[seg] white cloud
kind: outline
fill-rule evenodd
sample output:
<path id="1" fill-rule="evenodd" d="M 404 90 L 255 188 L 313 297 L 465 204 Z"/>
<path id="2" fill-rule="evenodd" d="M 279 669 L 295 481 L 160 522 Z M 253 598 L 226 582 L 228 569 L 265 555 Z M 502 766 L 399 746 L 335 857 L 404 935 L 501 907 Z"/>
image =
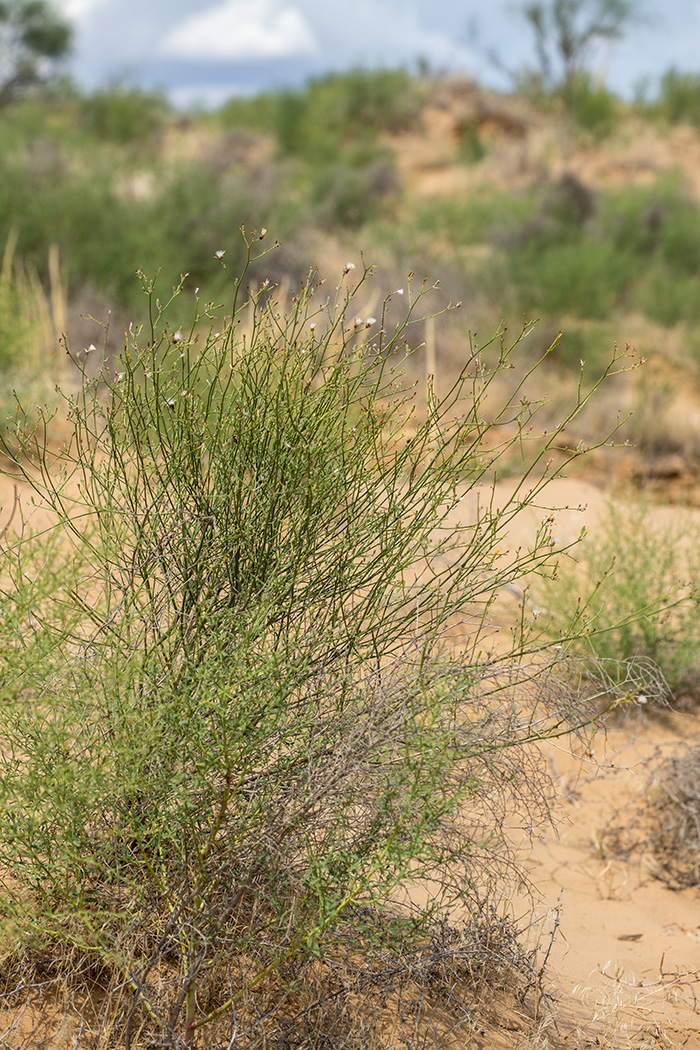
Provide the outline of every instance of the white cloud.
<path id="1" fill-rule="evenodd" d="M 99 7 L 104 5 L 105 0 L 58 0 L 58 5 L 64 15 L 71 19 L 79 20 Z"/>
<path id="2" fill-rule="evenodd" d="M 313 54 L 319 48 L 316 39 L 306 19 L 296 7 L 277 3 L 273 0 L 224 0 L 224 2 L 199 14 L 192 15 L 176 25 L 165 37 L 158 50 L 164 56 L 193 60 L 249 60 L 272 59 Z"/>

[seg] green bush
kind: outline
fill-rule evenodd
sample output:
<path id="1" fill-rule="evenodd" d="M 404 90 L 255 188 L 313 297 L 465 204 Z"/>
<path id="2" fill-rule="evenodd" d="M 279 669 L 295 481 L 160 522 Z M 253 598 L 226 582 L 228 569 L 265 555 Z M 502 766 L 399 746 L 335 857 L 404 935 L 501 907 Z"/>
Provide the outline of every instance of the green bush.
<path id="1" fill-rule="evenodd" d="M 171 112 L 166 97 L 159 93 L 146 92 L 136 88 L 127 88 L 118 84 L 83 97 L 80 101 L 80 121 L 83 128 L 102 140 L 119 144 L 142 143 L 147 139 L 151 140 L 163 126 Z"/>
<path id="2" fill-rule="evenodd" d="M 338 226 L 356 229 L 368 222 L 393 211 L 391 204 L 398 191 L 398 176 L 390 157 L 376 151 L 355 153 L 345 150 L 343 156 L 337 163 L 323 167 L 314 177 L 312 199 L 317 208 L 316 222 L 323 227 Z"/>
<path id="3" fill-rule="evenodd" d="M 618 124 L 619 104 L 616 98 L 603 85 L 595 83 L 589 73 L 582 72 L 571 78 L 560 92 L 562 98 L 568 111 L 578 126 L 599 138 L 610 135 Z"/>
<path id="4" fill-rule="evenodd" d="M 657 99 L 650 107 L 652 113 L 660 115 L 664 119 L 673 124 L 684 122 L 693 125 L 700 125 L 700 75 L 693 73 L 679 71 L 672 67 L 664 75 L 661 80 Z"/>
<path id="5" fill-rule="evenodd" d="M 580 562 L 562 564 L 556 581 L 541 593 L 541 602 L 552 614 L 555 633 L 575 615 L 583 629 L 582 645 L 598 659 L 621 660 L 643 658 L 651 660 L 663 673 L 669 698 L 696 698 L 700 684 L 700 603 L 688 581 L 697 581 L 700 568 L 698 557 L 700 536 L 697 526 L 678 518 L 666 525 L 653 521 L 650 506 L 621 509 L 610 505 L 602 521 L 580 547 Z"/>
<path id="6" fill-rule="evenodd" d="M 246 270 L 232 282 L 225 313 L 199 301 L 190 327 L 175 330 L 168 319 L 174 299 L 161 302 L 145 279 L 150 321 L 142 333 L 132 327 L 124 354 L 90 379 L 81 353 L 82 385 L 68 400 L 70 439 L 54 446 L 50 417 L 28 426 L 21 410 L 4 451 L 41 508 L 41 518 L 2 534 L 2 749 L 0 753 L 0 874 L 5 937 L 21 935 L 68 982 L 81 978 L 104 997 L 103 1021 L 127 1047 L 136 1038 L 188 1046 L 204 1028 L 215 1039 L 252 1015 L 261 1038 L 273 1031 L 304 962 L 355 955 L 368 929 L 376 949 L 405 951 L 425 934 L 427 919 L 457 903 L 473 905 L 486 876 L 500 880 L 508 854 L 500 828 L 517 798 L 526 797 L 531 820 L 546 797 L 527 745 L 589 721 L 564 653 L 521 629 L 504 649 L 493 645 L 488 613 L 500 590 L 531 573 L 548 573 L 557 555 L 546 519 L 529 549 L 508 550 L 506 534 L 515 514 L 540 502 L 560 433 L 589 399 L 582 391 L 553 433 L 538 438 L 531 457 L 537 467 L 504 503 L 478 497 L 469 516 L 458 514 L 463 498 L 489 488 L 501 455 L 525 447 L 536 429 L 538 408 L 516 387 L 496 405 L 489 392 L 513 353 L 503 342 L 490 369 L 475 349 L 452 391 L 440 403 L 430 394 L 423 422 L 412 416 L 413 386 L 402 378 L 402 347 L 412 339 L 420 298 L 408 285 L 402 323 L 357 316 L 354 270 L 348 264 L 335 297 L 306 286 L 283 314 L 266 288 L 245 302 Z M 424 880 L 431 906 L 402 920 L 390 902 Z M 514 436 L 494 447 L 491 429 Z"/>
<path id="7" fill-rule="evenodd" d="M 382 131 L 396 132 L 411 127 L 417 118 L 421 102 L 421 90 L 418 82 L 403 70 L 369 70 L 358 68 L 342 74 L 333 73 L 310 81 L 303 89 L 280 91 L 249 100 L 234 100 L 223 106 L 219 115 L 224 126 L 258 127 L 275 135 L 283 154 L 297 156 L 315 163 L 333 163 L 339 147 L 353 143 L 371 144 Z"/>

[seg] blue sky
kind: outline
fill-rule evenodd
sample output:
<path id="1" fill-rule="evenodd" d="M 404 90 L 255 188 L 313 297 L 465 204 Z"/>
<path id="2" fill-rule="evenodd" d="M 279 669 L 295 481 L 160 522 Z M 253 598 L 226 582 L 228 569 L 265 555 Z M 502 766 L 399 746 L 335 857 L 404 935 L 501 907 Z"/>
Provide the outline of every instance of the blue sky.
<path id="1" fill-rule="evenodd" d="M 520 68 L 531 56 L 531 41 L 524 23 L 515 12 L 517 0 L 259 0 L 56 0 L 57 5 L 73 21 L 77 35 L 69 69 L 82 87 L 91 89 L 119 79 L 131 84 L 165 89 L 178 105 L 217 103 L 234 93 L 250 93 L 272 87 L 298 85 L 310 76 L 358 65 L 413 66 L 421 56 L 435 69 L 460 71 L 497 87 L 505 84 L 487 55 L 494 49 L 508 68 Z M 646 19 L 631 29 L 624 41 L 608 46 L 594 56 L 593 66 L 613 89 L 630 97 L 641 78 L 657 79 L 672 64 L 685 71 L 700 72 L 700 0 L 643 0 Z"/>

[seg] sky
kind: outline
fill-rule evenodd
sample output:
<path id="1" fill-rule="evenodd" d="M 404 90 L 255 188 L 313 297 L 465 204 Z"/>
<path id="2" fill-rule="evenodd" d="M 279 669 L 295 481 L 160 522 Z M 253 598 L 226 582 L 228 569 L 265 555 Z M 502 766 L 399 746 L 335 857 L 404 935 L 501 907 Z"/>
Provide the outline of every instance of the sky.
<path id="1" fill-rule="evenodd" d="M 91 90 L 117 82 L 149 89 L 163 89 L 179 107 L 217 105 L 234 94 L 251 94 L 280 86 L 301 86 L 309 77 L 358 66 L 415 67 L 423 59 L 433 71 L 458 71 L 494 87 L 507 87 L 508 80 L 490 56 L 497 52 L 501 66 L 518 71 L 532 58 L 532 41 L 522 17 L 517 15 L 518 0 L 179 0 L 53 0 L 75 27 L 74 50 L 67 67 L 81 88 Z M 670 66 L 700 74 L 700 0 L 639 0 L 644 17 L 619 41 L 593 54 L 590 67 L 617 93 L 630 98 L 644 78 L 653 86 Z"/>

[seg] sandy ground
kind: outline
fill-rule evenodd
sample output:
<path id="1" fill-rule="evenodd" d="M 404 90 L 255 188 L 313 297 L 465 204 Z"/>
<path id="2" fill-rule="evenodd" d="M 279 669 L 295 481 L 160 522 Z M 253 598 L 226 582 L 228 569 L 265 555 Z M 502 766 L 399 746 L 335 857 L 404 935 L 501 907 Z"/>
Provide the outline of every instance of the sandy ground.
<path id="1" fill-rule="evenodd" d="M 684 1048 L 700 1050 L 700 959 L 700 893 L 695 889 L 674 890 L 654 874 L 659 868 L 653 857 L 642 852 L 626 860 L 607 853 L 605 831 L 611 822 L 634 822 L 634 809 L 642 802 L 650 765 L 681 742 L 700 742 L 698 715 L 674 713 L 665 718 L 638 708 L 594 738 L 592 759 L 576 758 L 558 741 L 546 746 L 552 774 L 560 789 L 556 830 L 546 832 L 531 845 L 523 843 L 523 864 L 541 895 L 540 909 L 544 930 L 553 923 L 551 911 L 562 897 L 561 915 L 548 966 L 552 990 L 557 999 L 556 1024 L 544 1034 L 550 1046 L 628 1048 Z M 562 507 L 554 525 L 561 541 L 575 538 L 584 523 L 594 543 L 596 524 L 609 498 L 602 488 L 581 480 L 565 479 L 551 483 L 541 504 Z M 524 513 L 509 536 L 513 543 L 527 542 L 546 510 Z M 678 514 L 677 508 L 661 507 L 654 513 L 666 523 Z M 502 487 L 507 494 L 517 482 L 511 480 Z"/>

